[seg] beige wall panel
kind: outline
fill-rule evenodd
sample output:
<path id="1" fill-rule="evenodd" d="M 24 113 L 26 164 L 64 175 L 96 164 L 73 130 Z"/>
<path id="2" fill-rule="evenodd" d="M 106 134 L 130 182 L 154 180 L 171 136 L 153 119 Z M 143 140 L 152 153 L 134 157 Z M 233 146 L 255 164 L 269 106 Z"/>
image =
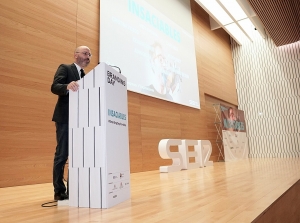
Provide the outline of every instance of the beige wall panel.
<path id="1" fill-rule="evenodd" d="M 222 81 L 218 78 L 217 74 L 219 74 L 214 70 L 207 70 L 207 68 L 203 68 L 202 71 L 203 79 L 202 77 L 203 86 L 205 93 L 210 94 L 208 95 L 213 95 L 216 97 L 221 98 L 223 93 L 222 90 L 223 86 L 222 85 Z M 213 74 L 215 75 L 212 75 Z"/>
<path id="2" fill-rule="evenodd" d="M 179 105 L 161 100 L 153 98 L 146 96 L 141 96 L 141 127 L 142 145 L 143 163 L 143 167 L 142 171 L 154 170 L 158 170 L 159 166 L 163 165 L 167 162 L 160 157 L 158 151 L 158 145 L 161 139 L 172 138 L 180 138 L 181 134 L 180 129 L 180 116 L 179 112 L 177 108 Z"/>
<path id="3" fill-rule="evenodd" d="M 182 107 L 181 109 L 180 107 L 181 117 L 181 133 L 182 131 L 181 138 L 184 139 L 206 139 L 207 137 L 206 124 L 205 125 L 206 116 L 206 112 L 203 108 L 203 106 L 201 110 L 192 109 L 187 107 Z"/>
<path id="4" fill-rule="evenodd" d="M 22 37 L 28 37 L 33 30 L 36 35 L 46 33 L 54 37 L 58 37 L 64 39 L 72 41 L 72 37 L 70 33 L 74 27 L 75 23 L 76 4 L 77 0 L 53 1 L 49 0 L 39 1 L 31 1 L 25 0 L 21 1 L 17 0 L 13 0 L 9 1 L 0 1 L 0 12 L 1 17 L 5 18 L 13 22 L 15 28 L 22 30 Z M 47 37 L 46 41 L 50 41 L 52 39 Z M 40 45 L 41 43 L 35 43 Z"/>
<path id="5" fill-rule="evenodd" d="M 99 55 L 99 46 L 100 24 L 100 1 L 90 0 L 78 0 L 77 21 L 76 46 L 82 45 L 86 45 L 91 49 L 92 55 L 91 62 L 86 69 L 86 73 L 91 70 L 100 62 Z"/>
<path id="6" fill-rule="evenodd" d="M 143 159 L 142 147 L 141 128 L 141 118 L 140 95 L 136 93 L 130 92 L 128 92 L 128 118 L 129 138 L 130 160 L 130 168 L 131 172 L 140 172 L 142 171 Z"/>
<path id="7" fill-rule="evenodd" d="M 55 135 L 54 124 L 51 120 L 56 97 L 50 91 L 50 86 L 56 69 L 60 63 L 67 62 L 72 58 L 72 52 L 75 46 L 76 20 L 75 12 L 76 6 L 74 1 L 66 1 L 60 2 L 46 1 L 0 1 L 0 21 L 1 37 L 0 46 L 2 50 L 0 57 L 2 71 L 0 75 L 0 110 L 1 124 L 0 131 L 0 156 L 1 160 L 0 165 L 0 187 L 47 182 L 51 182 L 52 176 L 52 165 L 55 146 Z"/>
<path id="8" fill-rule="evenodd" d="M 198 69 L 198 74 L 203 77 L 198 78 L 204 82 L 200 89 L 200 93 L 204 92 L 205 93 L 224 100 L 237 105 L 237 95 L 235 85 L 233 63 L 231 55 L 230 40 L 228 35 L 222 28 L 211 32 L 209 22 L 209 15 L 198 5 L 193 1 L 191 1 L 193 15 L 194 31 Z"/>

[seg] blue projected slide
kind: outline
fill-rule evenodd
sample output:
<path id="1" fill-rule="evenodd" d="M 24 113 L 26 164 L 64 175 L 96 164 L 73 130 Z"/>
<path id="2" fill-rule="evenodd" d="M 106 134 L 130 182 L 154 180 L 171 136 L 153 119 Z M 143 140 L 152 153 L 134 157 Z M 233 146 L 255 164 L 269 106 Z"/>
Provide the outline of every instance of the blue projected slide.
<path id="1" fill-rule="evenodd" d="M 112 65 L 120 67 L 123 75 L 127 76 L 128 86 L 128 90 L 176 103 L 195 108 L 200 108 L 198 83 L 192 22 L 189 0 L 166 0 L 162 1 L 128 0 L 100 0 L 100 61 Z M 151 6 L 150 3 L 156 3 Z"/>

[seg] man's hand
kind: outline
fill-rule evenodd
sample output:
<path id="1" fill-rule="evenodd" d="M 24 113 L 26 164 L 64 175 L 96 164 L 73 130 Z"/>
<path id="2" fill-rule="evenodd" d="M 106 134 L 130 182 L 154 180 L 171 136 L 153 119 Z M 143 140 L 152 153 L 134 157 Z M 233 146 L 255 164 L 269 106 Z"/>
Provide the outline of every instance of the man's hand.
<path id="1" fill-rule="evenodd" d="M 73 81 L 71 82 L 67 85 L 67 89 L 70 90 L 72 90 L 74 92 L 78 91 L 79 87 L 79 83 L 78 85 L 77 81 Z"/>

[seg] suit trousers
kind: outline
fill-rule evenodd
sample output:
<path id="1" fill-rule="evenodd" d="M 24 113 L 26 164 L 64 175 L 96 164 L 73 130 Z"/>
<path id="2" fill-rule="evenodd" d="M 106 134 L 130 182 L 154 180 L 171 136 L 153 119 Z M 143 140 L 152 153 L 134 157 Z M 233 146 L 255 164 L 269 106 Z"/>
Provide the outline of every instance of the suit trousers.
<path id="1" fill-rule="evenodd" d="M 66 123 L 61 123 L 55 122 L 56 128 L 56 137 L 57 143 L 56 150 L 54 158 L 53 175 L 53 180 L 54 192 L 57 193 L 65 193 L 66 191 L 66 187 L 63 181 L 64 172 L 64 168 L 66 163 L 68 159 L 68 124 Z"/>

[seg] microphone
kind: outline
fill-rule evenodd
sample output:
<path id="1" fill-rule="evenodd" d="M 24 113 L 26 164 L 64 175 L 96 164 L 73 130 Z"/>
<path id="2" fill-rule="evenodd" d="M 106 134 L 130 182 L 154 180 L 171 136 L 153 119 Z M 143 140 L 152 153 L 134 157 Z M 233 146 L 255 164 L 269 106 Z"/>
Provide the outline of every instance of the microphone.
<path id="1" fill-rule="evenodd" d="M 110 66 L 118 69 L 120 74 L 121 74 L 121 70 L 118 66 L 108 65 Z"/>

